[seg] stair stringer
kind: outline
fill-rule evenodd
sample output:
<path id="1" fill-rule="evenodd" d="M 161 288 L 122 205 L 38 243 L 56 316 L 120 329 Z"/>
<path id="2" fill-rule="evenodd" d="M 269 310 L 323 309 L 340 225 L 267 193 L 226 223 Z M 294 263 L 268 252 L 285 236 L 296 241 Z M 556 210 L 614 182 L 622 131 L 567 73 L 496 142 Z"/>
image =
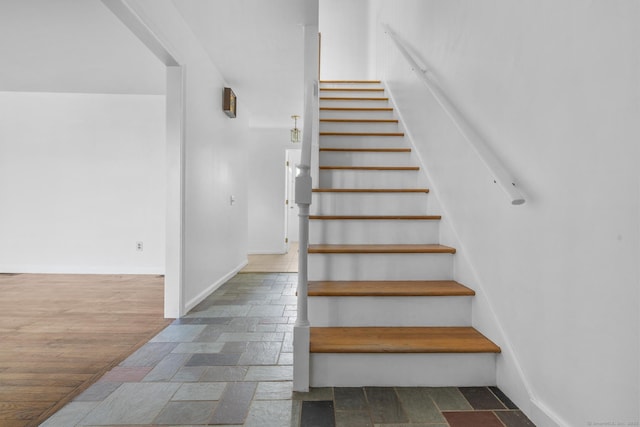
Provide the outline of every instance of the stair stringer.
<path id="1" fill-rule="evenodd" d="M 465 245 L 460 239 L 447 208 L 441 201 L 439 196 L 440 191 L 417 147 L 412 131 L 406 125 L 400 105 L 396 102 L 396 98 L 392 88 L 386 81 L 382 81 L 383 86 L 396 115 L 399 120 L 399 130 L 405 133 L 405 137 L 412 148 L 412 153 L 420 167 L 420 172 L 425 175 L 430 191 L 430 203 L 434 203 L 443 217 L 440 223 L 439 236 L 441 244 L 457 248 L 453 269 L 453 279 L 465 284 L 476 291 L 476 295 L 472 302 L 472 326 L 489 338 L 501 347 L 502 352 L 496 356 L 496 378 L 497 386 L 502 389 L 519 408 L 528 415 L 534 411 L 544 413 L 550 418 L 554 418 L 543 409 L 544 405 L 538 402 L 532 386 L 523 370 L 515 349 L 511 345 L 507 334 L 494 308 L 481 278 L 473 264 L 466 255 Z"/>

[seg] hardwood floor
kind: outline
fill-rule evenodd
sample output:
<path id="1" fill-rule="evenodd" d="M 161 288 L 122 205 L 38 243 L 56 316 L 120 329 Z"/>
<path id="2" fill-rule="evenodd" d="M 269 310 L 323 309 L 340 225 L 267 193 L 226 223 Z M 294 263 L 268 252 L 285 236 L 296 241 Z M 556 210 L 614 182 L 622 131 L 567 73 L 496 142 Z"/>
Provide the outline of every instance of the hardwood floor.
<path id="1" fill-rule="evenodd" d="M 129 275 L 74 275 L 0 274 L 0 425 L 7 427 L 36 426 L 112 368 L 169 324 L 172 320 L 163 318 L 163 276 Z"/>

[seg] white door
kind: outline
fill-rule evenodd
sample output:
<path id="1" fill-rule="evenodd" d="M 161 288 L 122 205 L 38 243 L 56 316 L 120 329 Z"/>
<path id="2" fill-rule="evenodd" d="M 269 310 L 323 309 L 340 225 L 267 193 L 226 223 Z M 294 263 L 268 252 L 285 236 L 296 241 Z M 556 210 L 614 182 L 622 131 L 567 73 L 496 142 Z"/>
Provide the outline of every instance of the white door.
<path id="1" fill-rule="evenodd" d="M 297 242 L 299 239 L 299 230 L 298 207 L 295 203 L 295 180 L 297 171 L 296 166 L 300 163 L 301 151 L 300 149 L 286 149 L 286 194 L 285 207 L 286 211 L 285 216 L 285 220 L 286 238 L 288 242 Z"/>

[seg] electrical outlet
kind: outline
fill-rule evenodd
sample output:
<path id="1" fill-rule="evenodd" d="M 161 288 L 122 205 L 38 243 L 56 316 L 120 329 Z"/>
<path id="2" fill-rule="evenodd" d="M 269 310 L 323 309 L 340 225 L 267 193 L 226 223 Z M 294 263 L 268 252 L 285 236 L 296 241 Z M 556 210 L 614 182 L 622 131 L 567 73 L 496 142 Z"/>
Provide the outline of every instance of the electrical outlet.
<path id="1" fill-rule="evenodd" d="M 140 242 L 136 242 L 136 250 L 139 251 L 143 251 L 143 242 L 139 241 Z"/>

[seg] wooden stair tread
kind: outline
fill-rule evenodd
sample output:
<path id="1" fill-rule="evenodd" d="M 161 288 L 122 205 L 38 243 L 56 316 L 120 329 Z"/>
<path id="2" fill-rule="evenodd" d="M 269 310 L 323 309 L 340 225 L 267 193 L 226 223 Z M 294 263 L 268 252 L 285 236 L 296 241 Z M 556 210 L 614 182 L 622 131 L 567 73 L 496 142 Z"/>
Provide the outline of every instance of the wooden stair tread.
<path id="1" fill-rule="evenodd" d="M 329 119 L 320 119 L 320 122 L 345 123 L 398 123 L 398 119 L 341 119 L 331 118 Z"/>
<path id="2" fill-rule="evenodd" d="M 379 188 L 375 189 L 365 188 L 314 188 L 311 192 L 324 192 L 347 193 L 429 193 L 429 189 L 425 188 L 408 188 L 396 189 L 392 188 L 386 189 Z"/>
<path id="3" fill-rule="evenodd" d="M 381 83 L 381 81 L 379 80 L 320 80 L 320 83 L 353 83 L 357 84 L 361 83 L 364 84 Z"/>
<path id="4" fill-rule="evenodd" d="M 420 167 L 416 166 L 320 166 L 319 169 L 322 170 L 363 170 L 386 171 L 418 171 Z"/>
<path id="5" fill-rule="evenodd" d="M 455 281 L 433 281 L 310 281 L 308 284 L 308 295 L 311 296 L 475 296 L 475 291 Z"/>
<path id="6" fill-rule="evenodd" d="M 380 254 L 399 253 L 406 254 L 410 253 L 433 254 L 455 254 L 456 250 L 455 248 L 437 244 L 316 244 L 308 246 L 308 253 L 323 254 Z"/>
<path id="7" fill-rule="evenodd" d="M 400 136 L 404 136 L 404 132 L 320 132 L 319 135 L 322 136 L 394 136 L 392 137 Z"/>
<path id="8" fill-rule="evenodd" d="M 411 152 L 411 148 L 320 148 L 319 151 L 324 152 L 378 152 L 382 153 L 399 152 Z"/>
<path id="9" fill-rule="evenodd" d="M 393 111 L 393 107 L 320 107 L 319 109 L 321 110 L 328 111 Z"/>
<path id="10" fill-rule="evenodd" d="M 441 215 L 310 215 L 309 220 L 441 220 Z"/>
<path id="11" fill-rule="evenodd" d="M 387 101 L 390 99 L 387 97 L 319 97 L 320 101 Z"/>
<path id="12" fill-rule="evenodd" d="M 310 352 L 315 353 L 500 353 L 500 348 L 475 329 L 470 327 L 313 327 L 310 330 Z"/>
<path id="13" fill-rule="evenodd" d="M 322 88 L 321 86 L 320 90 L 323 91 L 332 91 L 349 92 L 347 91 L 356 92 L 384 92 L 384 88 L 331 88 Z"/>

